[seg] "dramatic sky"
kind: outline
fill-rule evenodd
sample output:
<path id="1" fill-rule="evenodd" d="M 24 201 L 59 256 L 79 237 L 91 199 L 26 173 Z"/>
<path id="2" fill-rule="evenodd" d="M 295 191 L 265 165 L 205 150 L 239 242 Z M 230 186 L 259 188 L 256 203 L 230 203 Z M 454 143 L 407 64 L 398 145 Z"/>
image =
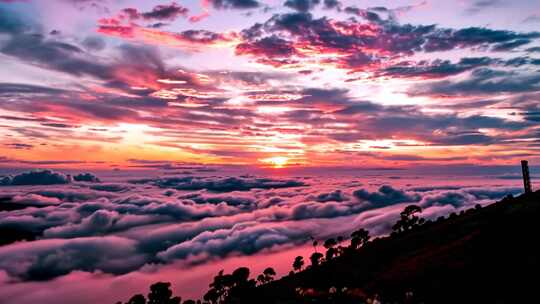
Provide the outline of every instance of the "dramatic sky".
<path id="1" fill-rule="evenodd" d="M 280 167 L 293 166 L 356 166 L 373 167 L 466 164 L 505 165 L 523 158 L 538 161 L 540 109 L 540 2 L 529 0 L 390 1 L 282 0 L 123 1 L 119 0 L 0 0 L 0 162 L 3 167 L 66 166 L 102 167 L 150 165 L 158 161 L 206 164 L 231 164 Z"/>

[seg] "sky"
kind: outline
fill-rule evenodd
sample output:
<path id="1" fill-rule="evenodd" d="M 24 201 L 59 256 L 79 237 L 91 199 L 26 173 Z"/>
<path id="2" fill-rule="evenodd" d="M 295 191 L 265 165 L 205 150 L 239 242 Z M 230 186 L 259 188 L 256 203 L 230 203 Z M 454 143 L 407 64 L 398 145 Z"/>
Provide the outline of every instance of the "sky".
<path id="1" fill-rule="evenodd" d="M 165 161 L 184 164 L 229 165 L 264 167 L 397 167 L 473 165 L 498 166 L 516 164 L 521 158 L 539 162 L 540 113 L 540 3 L 536 1 L 472 0 L 450 1 L 371 1 L 303 0 L 271 1 L 245 0 L 161 1 L 65 0 L 0 0 L 0 166 L 13 168 L 46 167 L 131 168 Z"/>

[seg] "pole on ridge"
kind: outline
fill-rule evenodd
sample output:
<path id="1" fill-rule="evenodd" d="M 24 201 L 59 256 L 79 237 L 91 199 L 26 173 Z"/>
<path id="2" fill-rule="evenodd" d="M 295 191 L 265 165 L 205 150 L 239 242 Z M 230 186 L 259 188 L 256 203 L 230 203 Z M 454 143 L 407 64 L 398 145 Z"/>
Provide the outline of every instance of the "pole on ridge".
<path id="1" fill-rule="evenodd" d="M 525 193 L 531 193 L 532 191 L 530 177 L 529 169 L 527 160 L 523 160 L 521 161 L 523 180 Z"/>

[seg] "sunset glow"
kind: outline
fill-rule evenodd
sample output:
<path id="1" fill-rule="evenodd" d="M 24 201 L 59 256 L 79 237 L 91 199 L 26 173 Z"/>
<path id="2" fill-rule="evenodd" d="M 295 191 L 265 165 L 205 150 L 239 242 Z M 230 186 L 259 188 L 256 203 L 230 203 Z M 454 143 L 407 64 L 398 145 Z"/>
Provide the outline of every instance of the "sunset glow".
<path id="1" fill-rule="evenodd" d="M 283 157 L 277 156 L 275 157 L 273 157 L 262 160 L 262 161 L 271 165 L 275 168 L 282 168 L 286 166 L 289 160 L 287 157 Z"/>

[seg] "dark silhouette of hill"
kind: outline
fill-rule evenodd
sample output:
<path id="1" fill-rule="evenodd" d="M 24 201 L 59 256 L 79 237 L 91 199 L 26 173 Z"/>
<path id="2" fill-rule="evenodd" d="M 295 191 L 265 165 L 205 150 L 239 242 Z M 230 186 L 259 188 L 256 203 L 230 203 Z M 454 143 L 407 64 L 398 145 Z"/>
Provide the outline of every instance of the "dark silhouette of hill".
<path id="1" fill-rule="evenodd" d="M 255 288 L 253 292 L 233 303 L 249 303 L 255 300 L 259 303 L 361 303 L 359 299 L 378 298 L 383 302 L 412 303 L 528 303 L 538 298 L 536 284 L 540 263 L 540 248 L 538 244 L 538 220 L 540 216 L 540 191 L 515 198 L 508 197 L 501 201 L 483 208 L 476 208 L 432 222 L 428 221 L 409 230 L 371 241 L 358 250 L 348 250 L 341 255 L 319 265 Z"/>

